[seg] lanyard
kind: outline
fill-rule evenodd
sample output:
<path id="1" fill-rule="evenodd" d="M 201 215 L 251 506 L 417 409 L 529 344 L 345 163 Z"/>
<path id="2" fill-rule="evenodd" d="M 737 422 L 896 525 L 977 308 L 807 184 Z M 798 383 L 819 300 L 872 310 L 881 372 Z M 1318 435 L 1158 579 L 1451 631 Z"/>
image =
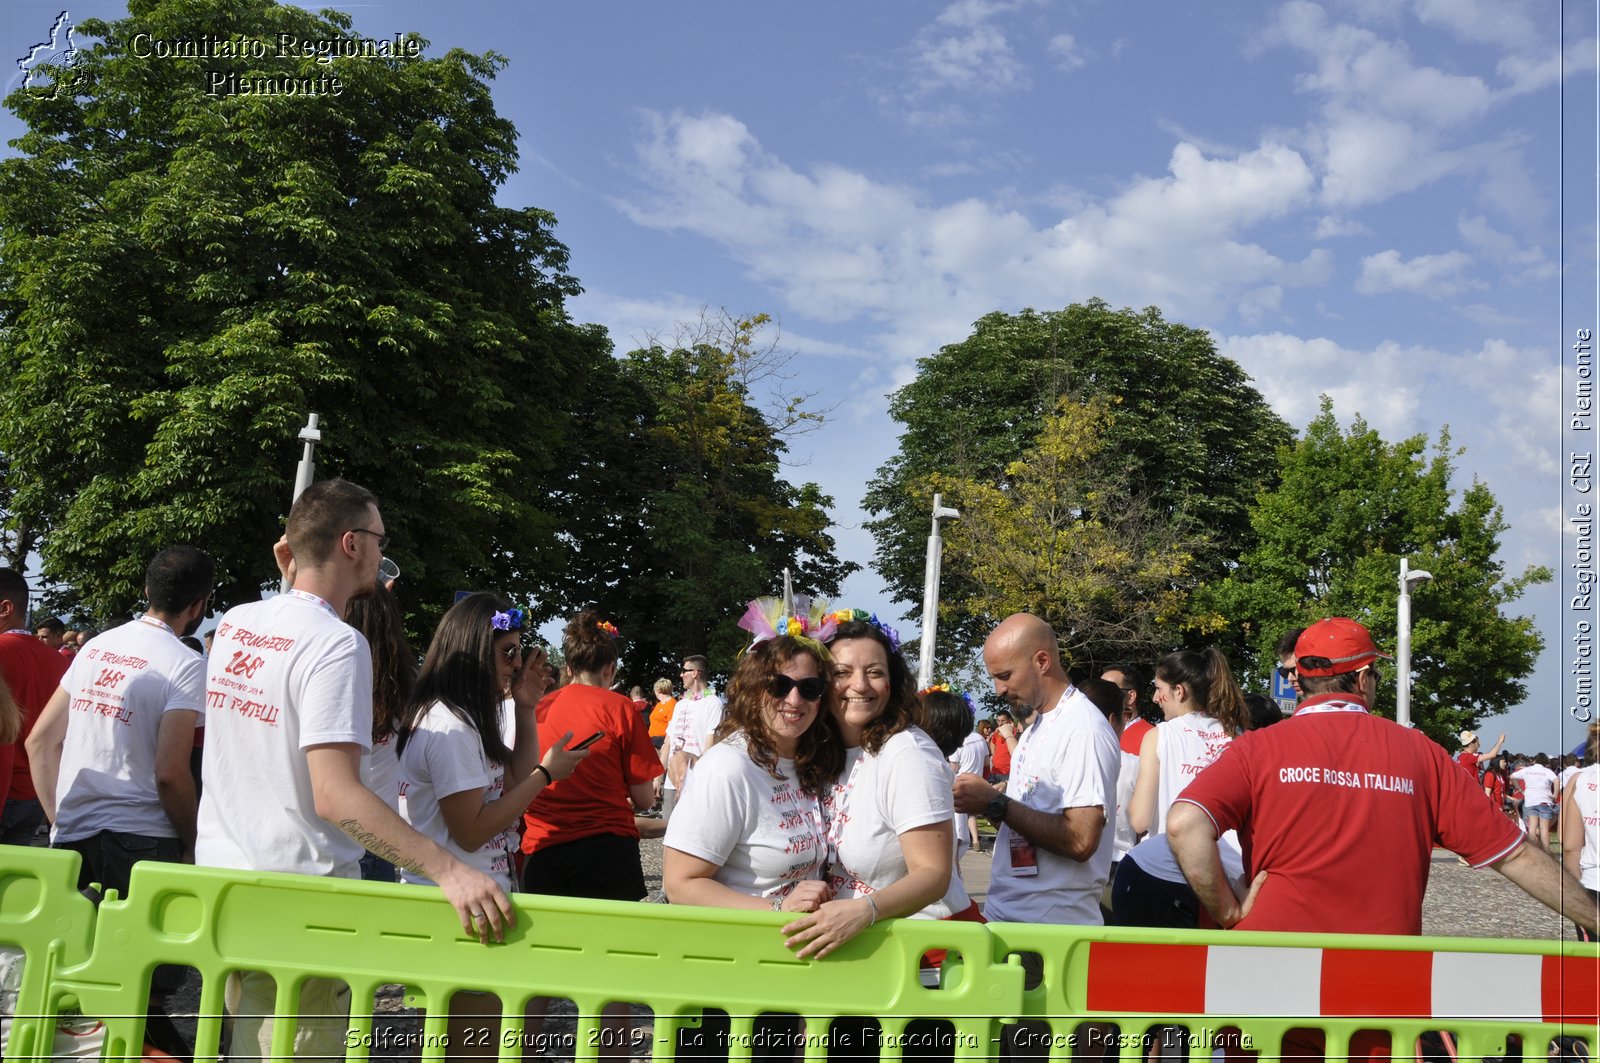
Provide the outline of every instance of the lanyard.
<path id="1" fill-rule="evenodd" d="M 146 613 L 138 618 L 138 622 L 146 624 L 164 631 L 175 638 L 177 637 L 175 631 L 168 625 L 164 622 Z"/>
<path id="2" fill-rule="evenodd" d="M 290 596 L 315 605 L 337 620 L 341 619 L 338 614 L 327 601 L 311 593 L 296 589 L 291 589 L 286 593 Z"/>

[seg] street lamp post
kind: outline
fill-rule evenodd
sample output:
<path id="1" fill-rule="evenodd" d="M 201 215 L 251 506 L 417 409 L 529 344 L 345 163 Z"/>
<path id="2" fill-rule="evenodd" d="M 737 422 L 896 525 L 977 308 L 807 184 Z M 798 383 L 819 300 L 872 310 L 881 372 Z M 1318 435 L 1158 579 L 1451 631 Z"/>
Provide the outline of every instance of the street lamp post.
<path id="1" fill-rule="evenodd" d="M 298 438 L 304 442 L 302 458 L 298 464 L 291 502 L 291 506 L 314 480 L 314 450 L 321 437 L 321 433 L 318 427 L 319 417 L 318 413 L 309 413 L 308 422 L 301 430 Z M 284 577 L 279 588 L 282 593 L 287 593 L 290 588 L 288 579 Z"/>
<path id="2" fill-rule="evenodd" d="M 1410 570 L 1408 559 L 1400 558 L 1399 591 L 1397 626 L 1398 633 L 1397 656 L 1397 722 L 1406 727 L 1412 726 L 1410 715 L 1411 661 L 1411 593 L 1413 586 L 1432 580 L 1432 574 L 1422 570 Z"/>
<path id="3" fill-rule="evenodd" d="M 927 549 L 924 596 L 922 611 L 922 630 L 918 682 L 919 688 L 924 688 L 931 684 L 933 673 L 942 555 L 941 519 L 960 519 L 959 511 L 942 505 L 942 496 L 936 493 L 933 498 L 931 528 Z"/>

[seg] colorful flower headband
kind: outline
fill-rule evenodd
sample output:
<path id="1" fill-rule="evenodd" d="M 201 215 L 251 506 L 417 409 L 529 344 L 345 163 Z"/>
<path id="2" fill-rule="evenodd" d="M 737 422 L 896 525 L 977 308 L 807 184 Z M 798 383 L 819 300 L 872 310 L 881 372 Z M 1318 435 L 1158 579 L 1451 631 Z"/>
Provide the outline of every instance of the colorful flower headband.
<path id="1" fill-rule="evenodd" d="M 519 631 L 523 629 L 525 614 L 523 610 L 513 607 L 505 611 L 494 613 L 491 618 L 491 626 L 494 630 L 503 631 Z"/>
<path id="2" fill-rule="evenodd" d="M 613 640 L 619 637 L 619 630 L 615 625 L 608 621 L 599 621 L 596 626 L 602 632 L 606 634 Z"/>
<path id="3" fill-rule="evenodd" d="M 824 602 L 813 604 L 809 596 L 794 596 L 792 611 L 785 611 L 781 597 L 763 597 L 752 600 L 737 626 L 753 634 L 751 647 L 771 638 L 789 636 L 799 639 L 825 656 L 826 652 L 821 645 L 833 637 L 836 625 Z"/>
<path id="4" fill-rule="evenodd" d="M 945 682 L 933 684 L 919 691 L 917 696 L 921 697 L 933 693 L 953 693 L 949 684 Z M 962 692 L 957 695 L 964 701 L 969 710 L 976 716 L 976 707 L 969 693 Z"/>
<path id="5" fill-rule="evenodd" d="M 893 650 L 898 651 L 901 645 L 901 639 L 895 628 L 879 620 L 875 613 L 871 613 L 858 609 L 837 609 L 828 614 L 835 624 L 851 622 L 865 622 L 877 629 L 887 638 Z"/>

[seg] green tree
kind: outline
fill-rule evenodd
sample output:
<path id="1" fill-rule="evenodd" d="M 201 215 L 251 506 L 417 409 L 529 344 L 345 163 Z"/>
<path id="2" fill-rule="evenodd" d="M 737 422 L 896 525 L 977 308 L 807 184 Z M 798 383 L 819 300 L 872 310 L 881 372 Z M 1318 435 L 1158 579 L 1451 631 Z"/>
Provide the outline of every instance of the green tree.
<path id="1" fill-rule="evenodd" d="M 880 468 L 865 497 L 877 543 L 874 565 L 896 599 L 920 611 L 926 530 L 931 497 L 941 476 L 999 485 L 1008 467 L 1033 445 L 1062 396 L 1082 403 L 1100 395 L 1121 400 L 1103 433 L 1104 472 L 1121 477 L 1145 501 L 1151 515 L 1208 530 L 1188 572 L 1198 578 L 1217 578 L 1252 538 L 1247 509 L 1259 490 L 1274 481 L 1276 449 L 1293 438 L 1289 427 L 1271 411 L 1238 364 L 1218 355 L 1208 333 L 1165 320 L 1157 309 L 1115 310 L 1094 299 L 1051 312 L 991 313 L 978 321 L 971 336 L 919 361 L 919 376 L 892 396 L 890 412 L 904 427 L 898 453 Z M 978 645 L 995 617 L 963 607 L 940 619 L 940 658 L 963 654 Z M 947 601 L 974 601 L 977 589 L 962 555 L 949 550 L 945 562 L 942 593 Z M 1216 628 L 1215 616 L 1195 621 L 1203 631 Z"/>
<path id="2" fill-rule="evenodd" d="M 818 414 L 805 410 L 805 396 L 779 393 L 758 409 L 751 385 L 783 382 L 788 355 L 760 339 L 767 317 L 732 318 L 724 314 L 704 318 L 676 337 L 673 346 L 654 345 L 632 351 L 617 362 L 607 384 L 580 398 L 590 445 L 562 501 L 563 525 L 576 530 L 565 595 L 573 602 L 592 602 L 616 622 L 624 635 L 624 670 L 629 681 L 645 685 L 662 674 L 674 678 L 682 654 L 706 653 L 717 671 L 726 670 L 749 637 L 735 626 L 750 598 L 776 592 L 785 566 L 793 570 L 797 592 L 832 597 L 857 565 L 837 559 L 827 511 L 833 502 L 813 483 L 791 484 L 782 475 L 781 460 L 792 432 L 818 422 Z"/>
<path id="3" fill-rule="evenodd" d="M 515 129 L 494 110 L 489 83 L 503 59 L 454 50 L 438 58 L 280 57 L 279 34 L 310 41 L 352 38 L 350 17 L 256 0 L 131 0 L 127 19 L 80 23 L 78 58 L 53 93 L 19 89 L 5 101 L 27 126 L 0 170 L 0 377 L 0 448 L 8 457 L 14 521 L 51 530 L 43 548 L 45 578 L 70 584 L 93 612 L 116 614 L 134 606 L 147 557 L 177 540 L 199 543 L 219 557 L 223 604 L 254 597 L 272 573 L 269 546 L 280 532 L 305 413 L 320 412 L 326 431 L 318 472 L 359 481 L 377 491 L 412 600 L 436 615 L 459 587 L 493 587 L 523 598 L 542 594 L 564 554 L 546 500 L 578 445 L 564 400 L 610 359 L 602 329 L 572 325 L 563 301 L 578 290 L 547 212 L 496 205 L 494 193 L 516 166 Z M 265 59 L 142 59 L 130 45 L 142 33 L 152 40 L 213 38 L 263 42 Z M 340 80 L 341 93 L 207 95 L 207 75 Z"/>
<path id="4" fill-rule="evenodd" d="M 1412 596 L 1412 718 L 1419 728 L 1453 749 L 1455 734 L 1520 702 L 1542 643 L 1532 619 L 1503 612 L 1530 586 L 1551 580 L 1550 569 L 1536 565 L 1508 577 L 1498 555 L 1506 521 L 1489 488 L 1475 480 L 1453 502 L 1451 481 L 1459 449 L 1452 449 L 1446 428 L 1430 452 L 1426 434 L 1388 444 L 1358 416 L 1347 432 L 1341 431 L 1328 398 L 1298 444 L 1283 450 L 1281 484 L 1262 495 L 1250 514 L 1257 541 L 1232 574 L 1200 593 L 1205 605 L 1230 618 L 1247 618 L 1245 674 L 1261 679 L 1276 662 L 1272 646 L 1285 631 L 1329 616 L 1346 615 L 1368 625 L 1380 647 L 1395 647 L 1400 557 L 1433 574 L 1434 580 Z M 1394 716 L 1394 684 L 1385 676 L 1377 711 Z"/>
<path id="5" fill-rule="evenodd" d="M 1113 401 L 1099 396 L 1084 404 L 1060 399 L 1056 412 L 1045 418 L 1034 446 L 1008 465 L 999 484 L 936 477 L 947 502 L 961 509 L 961 519 L 948 525 L 947 550 L 963 558 L 967 597 L 942 601 L 941 614 L 998 617 L 1023 610 L 1052 623 L 1069 667 L 1093 674 L 1119 661 L 1148 659 L 1173 646 L 1189 593 L 1197 582 L 1192 573 L 1195 556 L 1206 547 L 1205 535 L 1187 528 L 1184 520 L 1159 511 L 1146 497 L 1130 488 L 1104 441 L 1115 418 Z"/>

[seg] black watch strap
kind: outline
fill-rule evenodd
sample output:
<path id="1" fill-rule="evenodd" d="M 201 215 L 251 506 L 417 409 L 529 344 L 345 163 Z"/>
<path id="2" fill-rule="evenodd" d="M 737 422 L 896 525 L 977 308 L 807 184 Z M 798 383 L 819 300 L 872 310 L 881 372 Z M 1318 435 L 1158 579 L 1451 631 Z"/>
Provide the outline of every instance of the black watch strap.
<path id="1" fill-rule="evenodd" d="M 1005 793 L 1000 793 L 989 800 L 985 807 L 984 816 L 996 824 L 1003 823 L 1011 800 Z"/>

